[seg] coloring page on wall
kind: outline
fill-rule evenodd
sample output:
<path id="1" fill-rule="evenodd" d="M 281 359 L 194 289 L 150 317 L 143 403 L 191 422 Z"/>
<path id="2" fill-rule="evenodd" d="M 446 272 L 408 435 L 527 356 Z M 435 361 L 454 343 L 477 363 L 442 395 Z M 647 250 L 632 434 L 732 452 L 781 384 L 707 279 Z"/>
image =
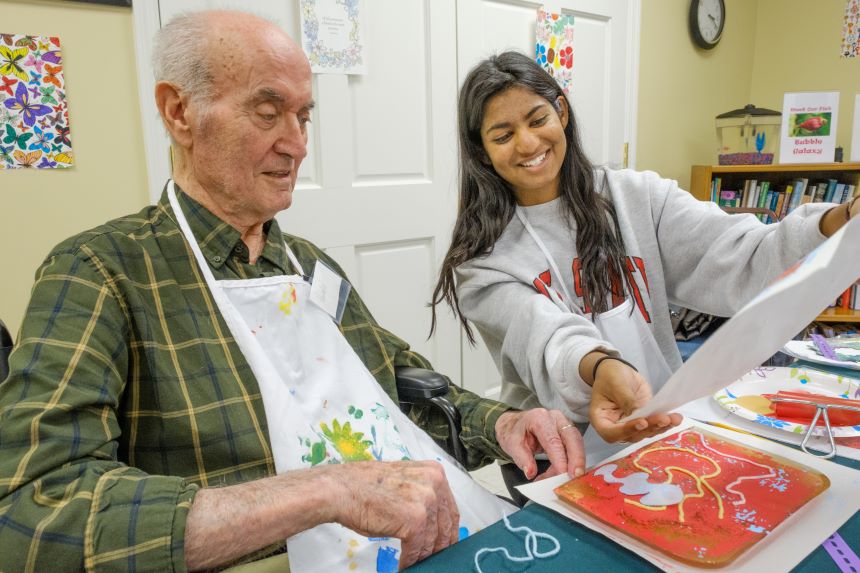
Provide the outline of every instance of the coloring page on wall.
<path id="1" fill-rule="evenodd" d="M 300 0 L 300 7 L 302 38 L 302 45 L 314 73 L 366 74 L 366 52 L 364 46 L 363 6 L 360 0 Z"/>
<path id="2" fill-rule="evenodd" d="M 547 72 L 555 78 L 565 94 L 569 95 L 572 84 L 572 71 L 574 59 L 573 45 L 574 29 L 574 16 L 548 12 L 544 6 L 537 11 L 536 34 L 536 60 Z"/>
<path id="3" fill-rule="evenodd" d="M 842 31 L 842 39 L 840 52 L 842 57 L 856 57 L 860 56 L 860 0 L 847 0 Z"/>
<path id="4" fill-rule="evenodd" d="M 69 119 L 59 37 L 51 37 L 1 33 L 0 38 L 0 169 L 34 168 L 39 169 L 59 169 L 71 167 L 74 162 L 70 138 Z"/>
<path id="5" fill-rule="evenodd" d="M 799 92 L 785 94 L 782 118 L 780 154 L 780 163 L 827 163 L 833 161 L 836 141 L 839 92 Z"/>

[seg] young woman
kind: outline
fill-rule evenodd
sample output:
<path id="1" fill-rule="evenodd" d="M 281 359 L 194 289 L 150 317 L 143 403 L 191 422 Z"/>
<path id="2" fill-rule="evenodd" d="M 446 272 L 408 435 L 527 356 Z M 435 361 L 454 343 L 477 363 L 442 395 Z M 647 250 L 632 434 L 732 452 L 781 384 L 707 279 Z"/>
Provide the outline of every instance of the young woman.
<path id="1" fill-rule="evenodd" d="M 701 202 L 655 173 L 595 168 L 584 154 L 570 105 L 558 85 L 538 64 L 520 53 L 507 52 L 480 62 L 466 77 L 459 96 L 460 192 L 458 217 L 433 298 L 434 306 L 445 300 L 460 317 L 470 341 L 474 341 L 470 323 L 478 329 L 502 376 L 502 400 L 513 406 L 557 408 L 576 421 L 593 425 L 586 437 L 586 452 L 591 460 L 606 451 L 605 442 L 636 441 L 679 424 L 681 416 L 662 414 L 621 424 L 619 420 L 646 402 L 681 364 L 670 321 L 669 302 L 725 317 L 734 313 L 767 284 L 860 211 L 860 201 L 848 207 L 819 204 L 802 205 L 779 224 L 764 225 L 751 215 L 727 215 L 711 202 Z"/>

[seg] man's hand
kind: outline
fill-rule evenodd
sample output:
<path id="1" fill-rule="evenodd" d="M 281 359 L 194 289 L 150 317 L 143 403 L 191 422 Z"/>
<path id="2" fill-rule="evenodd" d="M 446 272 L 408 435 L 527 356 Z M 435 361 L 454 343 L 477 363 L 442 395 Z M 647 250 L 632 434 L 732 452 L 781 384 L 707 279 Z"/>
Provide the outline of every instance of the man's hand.
<path id="1" fill-rule="evenodd" d="M 332 520 L 367 537 L 394 537 L 401 540 L 400 568 L 403 569 L 458 541 L 459 531 L 459 512 L 442 467 L 439 463 L 431 461 L 409 462 L 355 462 L 330 467 L 329 477 L 335 482 L 337 495 Z"/>
<path id="2" fill-rule="evenodd" d="M 220 566 L 276 541 L 280 541 L 321 524 L 335 522 L 369 537 L 394 537 L 402 540 L 400 566 L 404 568 L 456 542 L 459 534 L 459 513 L 442 466 L 435 462 L 354 462 L 285 472 L 276 476 L 225 487 L 201 489 L 196 495 L 186 523 L 185 548 L 186 564 L 189 570 L 210 569 Z"/>
<path id="3" fill-rule="evenodd" d="M 551 467 L 536 479 L 543 479 L 566 472 L 572 477 L 580 476 L 584 470 L 584 452 L 581 434 L 560 411 L 537 408 L 520 412 L 512 411 L 506 412 L 499 417 L 495 426 L 496 435 L 500 446 L 506 452 L 529 479 L 535 479 L 537 468 L 534 457 L 537 453 L 546 453 L 551 463 Z"/>
<path id="4" fill-rule="evenodd" d="M 593 386 L 590 408 L 590 421 L 594 428 L 602 438 L 608 442 L 636 442 L 661 433 L 681 423 L 683 417 L 676 413 L 668 414 L 662 413 L 654 414 L 645 418 L 636 418 L 621 424 L 620 420 L 648 402 L 652 395 L 649 384 L 636 370 L 617 360 L 605 360 L 600 363 Z"/>

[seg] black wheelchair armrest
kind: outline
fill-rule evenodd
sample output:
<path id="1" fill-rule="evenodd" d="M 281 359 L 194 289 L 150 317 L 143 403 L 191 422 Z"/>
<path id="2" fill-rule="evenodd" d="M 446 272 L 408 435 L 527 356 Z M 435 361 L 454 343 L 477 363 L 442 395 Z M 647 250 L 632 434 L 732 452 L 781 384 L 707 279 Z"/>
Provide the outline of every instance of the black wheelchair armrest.
<path id="1" fill-rule="evenodd" d="M 395 367 L 396 384 L 401 410 L 408 412 L 410 405 L 415 405 L 432 407 L 439 410 L 445 418 L 449 428 L 449 437 L 446 445 L 448 452 L 461 464 L 465 466 L 467 460 L 465 451 L 459 438 L 462 427 L 460 414 L 448 396 L 448 388 L 451 382 L 447 377 L 437 372 L 421 368 L 409 367 Z"/>
<path id="2" fill-rule="evenodd" d="M 396 367 L 395 372 L 398 395 L 401 401 L 412 403 L 416 401 L 425 401 L 437 396 L 443 396 L 447 394 L 450 381 L 447 377 L 437 372 L 421 368 L 409 367 Z"/>
<path id="3" fill-rule="evenodd" d="M 0 322 L 0 382 L 3 382 L 7 376 L 9 371 L 8 364 L 8 359 L 12 349 L 13 343 L 12 336 L 1 319 Z"/>

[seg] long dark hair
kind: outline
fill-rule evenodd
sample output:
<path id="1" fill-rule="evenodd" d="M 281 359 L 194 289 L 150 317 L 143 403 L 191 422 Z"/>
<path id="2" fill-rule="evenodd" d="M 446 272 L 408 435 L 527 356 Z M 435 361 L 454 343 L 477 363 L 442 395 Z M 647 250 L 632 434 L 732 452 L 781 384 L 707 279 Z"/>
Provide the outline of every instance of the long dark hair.
<path id="1" fill-rule="evenodd" d="M 440 276 L 433 292 L 431 335 L 436 325 L 436 306 L 444 300 L 460 318 L 470 343 L 474 343 L 474 336 L 467 321 L 460 311 L 454 276 L 456 267 L 476 257 L 491 253 L 494 245 L 515 213 L 516 199 L 510 184 L 498 175 L 487 160 L 480 132 L 486 105 L 491 98 L 515 86 L 522 86 L 547 100 L 556 109 L 557 99 L 565 95 L 555 80 L 534 61 L 521 53 L 510 51 L 486 58 L 469 72 L 460 91 L 458 107 L 459 159 L 459 206 L 450 247 L 443 261 Z M 576 247 L 582 263 L 583 297 L 594 313 L 606 312 L 614 278 L 625 280 L 628 291 L 632 290 L 617 218 L 611 200 L 595 191 L 594 167 L 584 152 L 579 136 L 573 111 L 568 101 L 569 119 L 564 129 L 568 148 L 561 169 L 559 191 L 563 208 L 576 222 Z"/>

